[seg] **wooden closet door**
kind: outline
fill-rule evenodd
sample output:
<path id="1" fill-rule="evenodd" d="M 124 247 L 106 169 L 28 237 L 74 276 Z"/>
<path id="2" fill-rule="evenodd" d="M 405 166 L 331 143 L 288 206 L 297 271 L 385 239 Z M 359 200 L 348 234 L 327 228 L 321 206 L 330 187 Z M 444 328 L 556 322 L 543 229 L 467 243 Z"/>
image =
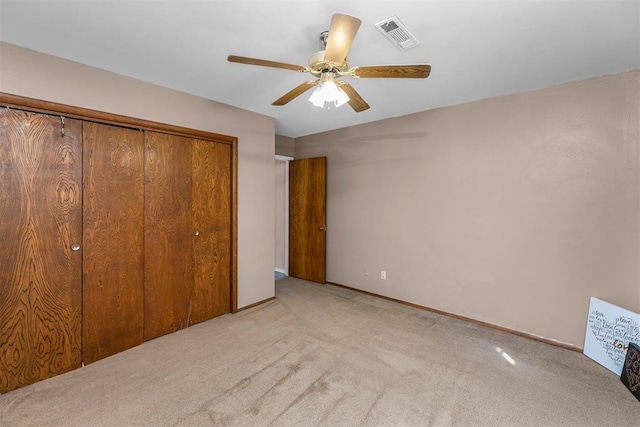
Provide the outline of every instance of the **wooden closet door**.
<path id="1" fill-rule="evenodd" d="M 143 294 L 144 272 L 144 150 L 143 135 L 141 131 L 95 123 L 85 122 L 83 132 L 84 157 L 83 202 L 84 227 L 83 238 L 83 362 L 87 364 L 143 343 L 143 323 L 144 303 Z"/>
<path id="2" fill-rule="evenodd" d="M 82 223 L 82 121 L 65 119 L 63 136 L 62 118 L 58 117 L 1 108 L 0 114 L 0 263 L 0 393 L 8 391 L 80 367 L 81 359 L 81 252 L 72 250 L 72 245 L 81 243 Z"/>
<path id="3" fill-rule="evenodd" d="M 197 233 L 194 237 L 194 277 L 192 297 L 192 323 L 198 323 L 229 312 L 231 308 L 230 295 L 231 271 L 231 145 L 208 141 L 195 140 L 193 151 L 193 183 L 192 218 L 193 226 Z"/>
<path id="4" fill-rule="evenodd" d="M 145 266 L 144 339 L 148 340 L 188 326 L 191 308 L 190 300 L 193 277 L 192 265 L 193 261 L 193 231 L 191 225 L 192 157 L 192 139 L 154 132 L 145 132 Z"/>

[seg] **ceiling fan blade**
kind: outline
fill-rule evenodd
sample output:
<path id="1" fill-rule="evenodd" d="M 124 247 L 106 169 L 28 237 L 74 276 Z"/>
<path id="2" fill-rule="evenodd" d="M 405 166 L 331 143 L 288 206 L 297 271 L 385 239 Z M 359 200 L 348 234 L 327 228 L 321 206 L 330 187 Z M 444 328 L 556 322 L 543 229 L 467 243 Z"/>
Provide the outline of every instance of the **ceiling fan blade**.
<path id="1" fill-rule="evenodd" d="M 377 66 L 368 66 L 354 67 L 348 72 L 352 77 L 363 78 L 426 78 L 430 75 L 431 69 L 431 65 L 423 65 L 417 64 L 415 65 L 399 65 Z"/>
<path id="2" fill-rule="evenodd" d="M 317 81 L 308 81 L 301 84 L 284 95 L 277 100 L 272 103 L 272 105 L 277 106 L 281 106 L 286 104 L 302 94 L 316 85 Z"/>
<path id="3" fill-rule="evenodd" d="M 339 86 L 349 97 L 348 103 L 352 107 L 354 111 L 359 112 L 365 111 L 370 108 L 370 107 L 358 93 L 349 83 L 342 81 L 338 81 L 336 82 Z"/>
<path id="4" fill-rule="evenodd" d="M 339 64 L 344 61 L 361 23 L 360 19 L 349 15 L 338 13 L 333 13 L 327 41 L 324 58 L 327 62 Z"/>
<path id="5" fill-rule="evenodd" d="M 227 58 L 229 62 L 231 62 L 268 67 L 275 68 L 286 69 L 301 72 L 306 72 L 310 70 L 306 67 L 298 65 L 279 62 L 259 59 L 253 58 L 231 55 Z"/>

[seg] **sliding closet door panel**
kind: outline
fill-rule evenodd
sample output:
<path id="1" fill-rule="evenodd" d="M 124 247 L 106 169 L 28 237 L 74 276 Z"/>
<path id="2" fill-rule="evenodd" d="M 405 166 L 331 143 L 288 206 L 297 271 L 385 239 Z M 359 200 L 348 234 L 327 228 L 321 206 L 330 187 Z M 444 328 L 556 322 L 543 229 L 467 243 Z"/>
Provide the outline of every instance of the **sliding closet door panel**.
<path id="1" fill-rule="evenodd" d="M 82 157 L 82 121 L 68 119 L 63 120 L 59 117 L 13 110 L 2 108 L 0 114 L 0 262 L 0 393 L 8 391 L 80 367 L 81 361 L 81 252 L 72 250 L 72 245 L 81 243 L 82 221 L 81 201 Z"/>
<path id="2" fill-rule="evenodd" d="M 144 303 L 143 294 L 144 272 L 144 146 L 142 131 L 94 123 L 85 122 L 83 131 L 84 157 L 83 203 L 84 220 L 83 241 L 83 362 L 87 364 L 143 343 L 143 323 Z"/>
<path id="3" fill-rule="evenodd" d="M 231 255 L 231 145 L 197 140 L 194 142 L 193 161 L 193 228 L 199 232 L 194 237 L 194 274 L 192 323 L 197 323 L 230 312 Z"/>
<path id="4" fill-rule="evenodd" d="M 145 282 L 144 339 L 148 340 L 188 326 L 191 308 L 190 299 L 193 276 L 192 268 L 193 252 L 192 248 L 193 232 L 191 225 L 192 149 L 192 140 L 176 136 L 152 132 L 145 132 Z"/>

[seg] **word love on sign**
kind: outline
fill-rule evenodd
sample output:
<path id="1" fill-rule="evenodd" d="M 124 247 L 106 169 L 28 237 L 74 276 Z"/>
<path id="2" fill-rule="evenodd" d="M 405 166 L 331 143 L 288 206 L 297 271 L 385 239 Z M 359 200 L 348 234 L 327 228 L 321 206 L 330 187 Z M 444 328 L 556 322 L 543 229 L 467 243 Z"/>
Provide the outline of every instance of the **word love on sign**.
<path id="1" fill-rule="evenodd" d="M 618 375 L 621 374 L 628 348 L 630 343 L 640 343 L 640 315 L 624 309 L 594 297 L 590 299 L 589 313 L 587 321 L 587 328 L 585 337 L 584 354 Z"/>

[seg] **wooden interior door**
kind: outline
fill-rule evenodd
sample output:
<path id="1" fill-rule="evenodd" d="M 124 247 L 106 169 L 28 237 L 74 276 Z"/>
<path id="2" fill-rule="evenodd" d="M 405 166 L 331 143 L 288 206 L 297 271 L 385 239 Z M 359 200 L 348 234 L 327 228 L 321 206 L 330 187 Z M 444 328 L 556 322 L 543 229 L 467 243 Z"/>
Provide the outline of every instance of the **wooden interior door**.
<path id="1" fill-rule="evenodd" d="M 191 224 L 192 164 L 192 139 L 155 132 L 145 132 L 145 234 L 144 339 L 147 340 L 188 327 L 191 309 L 191 291 L 193 279 L 193 232 Z"/>
<path id="2" fill-rule="evenodd" d="M 229 312 L 231 307 L 231 192 L 232 145 L 200 140 L 195 140 L 193 145 L 192 210 L 192 226 L 194 230 L 193 243 L 194 256 L 191 322 L 195 324 Z"/>
<path id="3" fill-rule="evenodd" d="M 143 343 L 143 324 L 144 302 L 143 294 L 144 272 L 144 152 L 143 135 L 142 131 L 89 122 L 85 122 L 83 130 L 83 163 L 84 167 L 83 192 L 83 326 L 83 362 L 87 364 Z"/>
<path id="4" fill-rule="evenodd" d="M 326 283 L 326 157 L 295 160 L 289 162 L 289 275 L 295 277 L 319 283 Z"/>
<path id="5" fill-rule="evenodd" d="M 82 243 L 82 121 L 69 119 L 64 119 L 64 135 L 61 117 L 1 108 L 0 113 L 0 235 L 2 239 L 0 248 L 0 394 L 8 391 L 80 367 L 81 361 L 81 252 L 72 250 L 72 245 Z"/>

